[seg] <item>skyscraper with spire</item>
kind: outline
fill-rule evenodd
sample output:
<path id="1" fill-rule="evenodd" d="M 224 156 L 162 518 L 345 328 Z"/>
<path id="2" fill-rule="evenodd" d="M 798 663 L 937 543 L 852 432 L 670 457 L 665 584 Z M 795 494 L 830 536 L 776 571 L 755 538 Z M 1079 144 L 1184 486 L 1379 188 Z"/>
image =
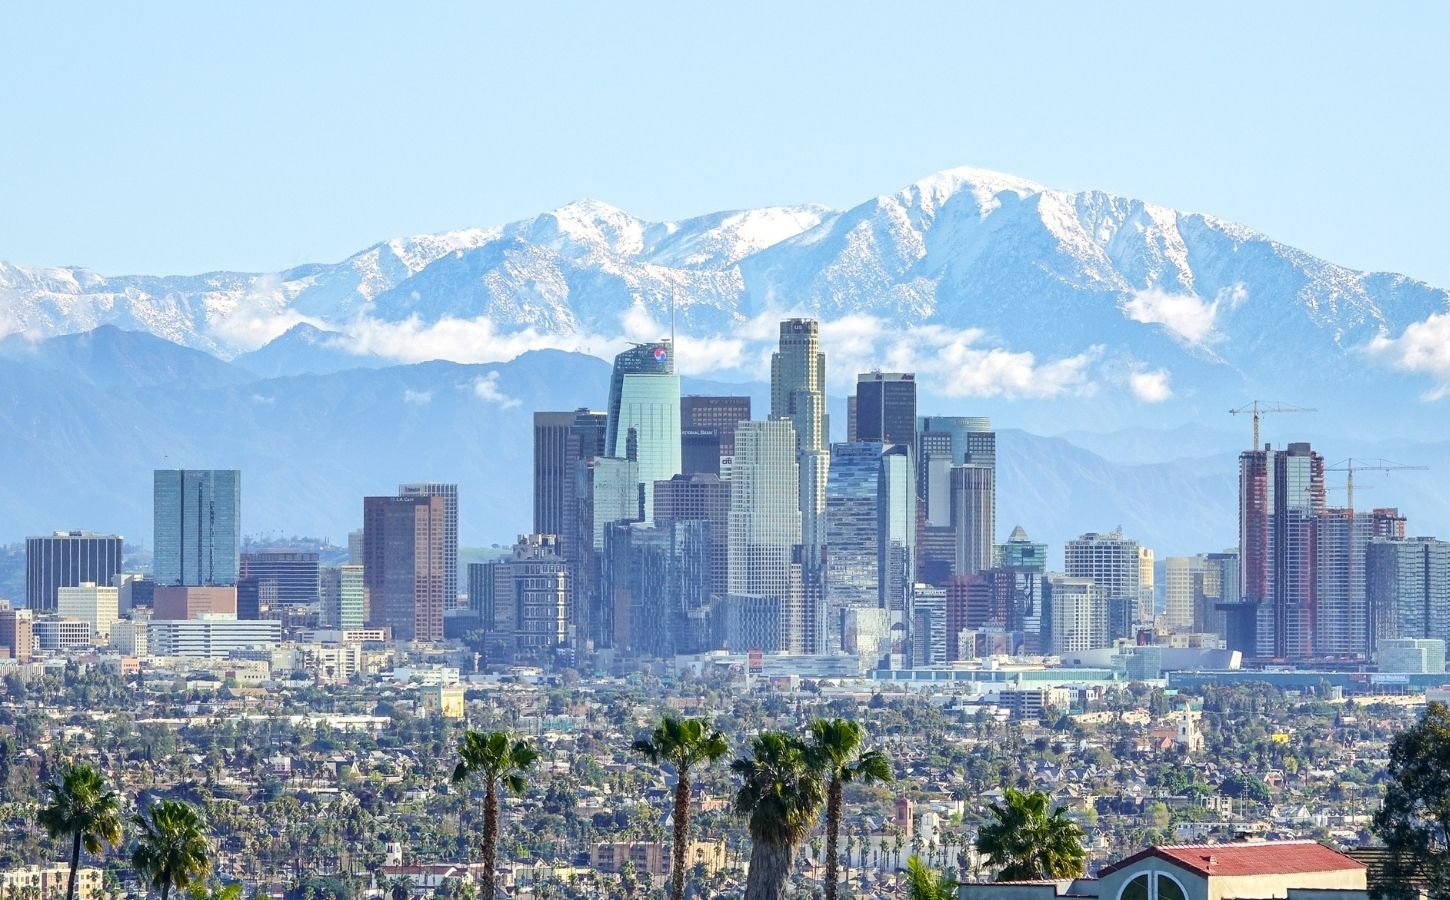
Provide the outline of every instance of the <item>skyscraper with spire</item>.
<path id="1" fill-rule="evenodd" d="M 644 522 L 652 524 L 654 482 L 668 480 L 681 471 L 680 382 L 675 372 L 672 342 L 666 340 L 634 346 L 616 356 L 611 378 L 605 448 L 606 456 L 636 460 L 643 493 Z"/>

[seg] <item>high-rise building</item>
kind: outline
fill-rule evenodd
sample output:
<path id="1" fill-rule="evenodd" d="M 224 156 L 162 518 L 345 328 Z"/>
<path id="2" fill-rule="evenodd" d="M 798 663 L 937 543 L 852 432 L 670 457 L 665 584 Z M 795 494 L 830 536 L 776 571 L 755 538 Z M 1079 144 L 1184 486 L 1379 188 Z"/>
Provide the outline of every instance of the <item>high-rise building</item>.
<path id="1" fill-rule="evenodd" d="M 758 642 L 752 647 L 732 644 L 732 649 L 756 649 L 801 653 L 816 636 L 809 635 L 798 554 L 802 532 L 802 511 L 797 498 L 800 485 L 795 431 L 789 419 L 774 419 L 762 422 L 742 422 L 737 426 L 735 463 L 732 470 L 728 570 L 729 603 L 737 641 L 747 637 Z"/>
<path id="2" fill-rule="evenodd" d="M 991 567 L 995 541 L 995 466 L 968 464 L 950 467 L 950 493 L 951 525 L 954 531 L 955 547 L 953 573 L 958 576 L 970 575 Z"/>
<path id="3" fill-rule="evenodd" d="M 1316 585 L 1314 589 L 1314 651 L 1316 656 L 1369 658 L 1375 648 L 1369 641 L 1368 609 L 1366 605 L 1365 582 L 1366 551 L 1374 530 L 1374 517 L 1342 508 L 1327 508 L 1318 519 L 1314 543 Z"/>
<path id="4" fill-rule="evenodd" d="M 1138 621 L 1147 623 L 1153 621 L 1156 611 L 1156 591 L 1155 554 L 1151 548 L 1139 546 L 1139 600 L 1137 612 Z"/>
<path id="5" fill-rule="evenodd" d="M 319 625 L 324 628 L 343 631 L 363 628 L 366 620 L 367 594 L 363 565 L 341 565 L 321 568 L 321 599 L 319 615 Z"/>
<path id="6" fill-rule="evenodd" d="M 946 590 L 926 585 L 919 585 L 912 591 L 909 633 L 910 654 L 906 664 L 915 668 L 942 664 L 950 661 L 946 612 Z"/>
<path id="7" fill-rule="evenodd" d="M 443 616 L 445 608 L 445 546 L 447 533 L 444 496 L 430 496 L 364 497 L 364 575 L 369 601 L 367 625 L 377 628 L 390 628 L 395 640 L 430 642 L 443 640 Z"/>
<path id="8" fill-rule="evenodd" d="M 606 429 L 606 451 L 608 456 L 636 460 L 643 489 L 643 510 L 646 523 L 652 520 L 654 483 L 681 473 L 680 381 L 674 370 L 673 352 L 669 340 L 634 346 L 616 356 L 612 373 Z"/>
<path id="9" fill-rule="evenodd" d="M 1411 539 L 1377 539 L 1370 542 L 1366 554 L 1366 583 L 1368 638 L 1371 646 L 1378 646 L 1382 641 L 1405 638 L 1428 638 L 1450 641 L 1450 542 L 1429 537 L 1419 537 Z"/>
<path id="10" fill-rule="evenodd" d="M 918 494 L 922 499 L 928 526 L 949 527 L 951 523 L 951 467 L 963 465 L 974 465 L 995 468 L 996 454 L 996 435 L 991 429 L 990 419 L 983 417 L 955 417 L 930 416 L 919 418 L 916 451 Z"/>
<path id="11" fill-rule="evenodd" d="M 681 430 L 689 432 L 713 432 L 717 439 L 719 457 L 730 457 L 734 456 L 734 434 L 736 426 L 741 422 L 750 420 L 752 415 L 752 401 L 748 395 L 687 395 L 681 397 Z M 718 472 L 718 460 L 715 468 L 708 471 Z M 706 471 L 686 469 L 687 474 L 691 471 Z"/>
<path id="12" fill-rule="evenodd" d="M 1191 557 L 1168 557 L 1164 559 L 1164 597 L 1165 601 L 1164 624 L 1170 631 L 1185 632 L 1194 630 L 1196 602 L 1202 592 L 1206 566 L 1206 557 L 1199 555 Z"/>
<path id="13" fill-rule="evenodd" d="M 654 498 L 656 525 L 661 526 L 675 522 L 698 521 L 706 523 L 710 557 L 710 594 L 721 597 L 728 593 L 730 483 L 711 474 L 680 474 L 668 481 L 656 483 Z"/>
<path id="14" fill-rule="evenodd" d="M 578 640 L 603 647 L 612 633 L 611 610 L 603 601 L 600 583 L 605 530 L 610 523 L 621 521 L 642 521 L 644 517 L 638 461 L 611 457 L 600 457 L 582 461 L 576 468 L 575 535 L 570 544 L 573 556 L 566 559 L 570 574 L 566 582 L 570 591 L 569 604 L 571 622 Z"/>
<path id="15" fill-rule="evenodd" d="M 399 485 L 398 497 L 440 497 L 443 501 L 443 593 L 445 610 L 457 608 L 460 603 L 458 587 L 458 488 L 456 484 L 432 482 Z"/>
<path id="16" fill-rule="evenodd" d="M 155 470 L 153 505 L 154 535 L 154 571 L 157 584 L 195 586 L 234 585 L 239 577 L 241 492 L 239 470 Z"/>
<path id="17" fill-rule="evenodd" d="M 612 612 L 611 646 L 620 652 L 660 658 L 712 649 L 710 614 L 711 558 L 708 521 L 698 520 L 657 521 L 653 526 L 642 523 L 614 522 L 606 530 L 602 570 L 603 594 Z"/>
<path id="18" fill-rule="evenodd" d="M 54 612 L 57 607 L 58 590 L 63 587 L 74 587 L 86 582 L 110 586 L 121 571 L 123 540 L 121 536 L 80 531 L 57 532 L 47 537 L 34 537 L 26 539 L 26 601 L 29 608 L 38 612 Z"/>
<path id="19" fill-rule="evenodd" d="M 22 663 L 28 662 L 34 653 L 33 610 L 15 608 L 9 601 L 0 599 L 0 648 L 4 649 L 8 657 Z"/>
<path id="20" fill-rule="evenodd" d="M 1137 541 L 1123 537 L 1121 530 L 1108 533 L 1087 533 L 1065 544 L 1065 571 L 1070 578 L 1091 579 L 1107 605 L 1106 627 L 1109 638 L 1130 637 L 1138 618 L 1140 599 L 1140 546 Z"/>
<path id="21" fill-rule="evenodd" d="M 914 449 L 916 442 L 917 418 L 916 414 L 917 396 L 915 374 L 871 372 L 858 375 L 856 390 L 856 422 L 854 442 L 880 442 L 905 446 Z"/>
<path id="22" fill-rule="evenodd" d="M 477 565 L 478 592 L 477 607 L 481 614 L 490 660 L 509 661 L 554 662 L 559 652 L 572 644 L 569 609 L 568 566 L 559 554 L 557 536 L 544 534 L 520 535 L 510 555 L 499 560 Z M 470 565 L 470 593 L 476 569 Z"/>
<path id="23" fill-rule="evenodd" d="M 1315 540 L 1318 520 L 1325 511 L 1324 461 L 1308 444 L 1299 442 L 1280 452 L 1270 449 L 1246 451 L 1240 455 L 1239 510 L 1241 603 L 1247 603 L 1255 624 L 1254 647 L 1238 648 L 1263 658 L 1294 659 L 1314 656 L 1315 591 L 1317 583 Z"/>
<path id="24" fill-rule="evenodd" d="M 819 591 L 824 542 L 825 493 L 829 467 L 829 425 L 826 407 L 826 360 L 819 343 L 819 324 L 816 320 L 795 318 L 780 322 L 779 348 L 771 357 L 771 419 L 789 419 L 793 427 L 798 454 L 797 467 L 799 486 L 797 493 L 801 518 L 802 563 L 809 590 Z"/>
<path id="25" fill-rule="evenodd" d="M 1042 637 L 1045 652 L 1055 655 L 1063 655 L 1106 647 L 1111 644 L 1108 626 L 1108 600 L 1105 590 L 1091 578 L 1067 576 L 1053 573 L 1046 576 L 1043 597 Z"/>
<path id="26" fill-rule="evenodd" d="M 255 579 L 259 584 L 272 583 L 276 589 L 276 602 L 284 604 L 308 605 L 319 603 L 319 556 L 317 552 L 297 551 L 255 551 L 241 554 L 241 579 Z"/>
<path id="27" fill-rule="evenodd" d="M 908 447 L 873 442 L 833 444 L 826 504 L 825 649 L 841 649 L 845 611 L 854 608 L 875 608 L 892 611 L 896 623 L 904 623 L 914 572 L 915 534 L 915 487 Z"/>
<path id="28" fill-rule="evenodd" d="M 570 607 L 576 615 L 585 608 L 578 593 L 585 586 L 579 567 L 584 552 L 580 545 L 580 505 L 579 483 L 582 469 L 593 460 L 605 457 L 607 414 L 582 408 L 576 411 L 567 432 L 561 465 L 567 479 L 557 489 L 563 491 L 559 503 L 560 517 L 557 523 L 559 540 L 558 551 L 570 566 L 569 587 L 571 591 Z M 546 494 L 556 489 L 545 473 L 542 488 Z M 541 489 L 540 473 L 536 467 L 535 484 L 536 495 Z M 553 502 L 546 497 L 543 504 L 551 509 Z M 535 528 L 535 533 L 552 533 Z M 581 632 L 581 638 L 587 638 L 587 632 Z M 546 520 L 543 524 L 554 524 Z"/>
<path id="29" fill-rule="evenodd" d="M 563 527 L 565 498 L 573 489 L 573 463 L 578 459 L 570 460 L 571 431 L 579 411 L 558 412 L 552 411 L 536 411 L 533 415 L 533 510 L 534 533 L 561 534 Z"/>
<path id="30" fill-rule="evenodd" d="M 99 585 L 87 582 L 77 586 L 59 588 L 57 612 L 61 617 L 86 621 L 91 627 L 92 634 L 101 640 L 109 639 L 112 628 L 119 617 L 119 591 L 115 586 Z"/>
<path id="31" fill-rule="evenodd" d="M 993 555 L 993 568 L 1024 568 L 1034 570 L 1040 574 L 1045 574 L 1047 565 L 1047 544 L 1032 542 L 1023 528 L 1018 524 L 1013 529 L 1005 543 L 996 546 Z"/>
<path id="32" fill-rule="evenodd" d="M 535 412 L 534 420 L 534 533 L 559 535 L 561 551 L 568 556 L 576 514 L 574 491 L 577 466 L 580 462 L 605 456 L 606 414 L 582 408 L 569 412 Z"/>

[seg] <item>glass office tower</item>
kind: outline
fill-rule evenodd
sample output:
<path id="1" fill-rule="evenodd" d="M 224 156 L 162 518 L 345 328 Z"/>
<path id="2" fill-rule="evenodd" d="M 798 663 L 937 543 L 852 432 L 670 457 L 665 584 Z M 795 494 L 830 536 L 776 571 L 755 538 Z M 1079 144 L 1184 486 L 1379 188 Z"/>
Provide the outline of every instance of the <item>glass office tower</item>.
<path id="1" fill-rule="evenodd" d="M 206 586 L 235 584 L 238 580 L 240 553 L 240 472 L 236 470 L 154 470 L 154 560 L 155 580 L 158 585 Z"/>

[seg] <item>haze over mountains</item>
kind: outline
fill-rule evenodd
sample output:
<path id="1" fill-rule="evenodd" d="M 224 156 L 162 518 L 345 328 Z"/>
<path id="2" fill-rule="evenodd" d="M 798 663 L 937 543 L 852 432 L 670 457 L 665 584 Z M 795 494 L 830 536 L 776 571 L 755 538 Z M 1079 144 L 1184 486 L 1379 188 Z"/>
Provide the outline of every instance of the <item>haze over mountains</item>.
<path id="1" fill-rule="evenodd" d="M 109 528 L 149 542 L 149 473 L 156 466 L 241 466 L 248 529 L 341 536 L 360 516 L 361 497 L 416 479 L 458 480 L 464 487 L 464 543 L 504 541 L 528 526 L 529 412 L 604 403 L 608 357 L 627 341 L 668 334 L 673 300 L 682 368 L 694 377 L 760 384 L 780 316 L 795 312 L 821 317 L 833 395 L 845 396 L 858 370 L 917 370 L 923 413 L 992 415 L 1003 433 L 1000 530 L 1019 522 L 1041 540 L 1120 525 L 1162 553 L 1217 549 L 1233 542 L 1233 454 L 1248 443 L 1248 423 L 1224 412 L 1256 396 L 1318 407 L 1319 414 L 1265 420 L 1265 438 L 1279 443 L 1313 434 L 1327 457 L 1386 456 L 1417 464 L 1450 463 L 1450 416 L 1437 397 L 1450 382 L 1450 295 L 1397 275 L 1348 271 L 1221 220 L 1095 192 L 1056 192 L 1014 177 L 958 168 L 842 211 L 803 205 L 714 214 L 675 223 L 650 223 L 591 200 L 505 226 L 386 241 L 345 260 L 275 273 L 105 277 L 83 269 L 28 268 L 0 263 L 0 401 L 0 541 L 55 528 Z M 1402 473 L 1359 503 L 1404 506 L 1414 532 L 1450 531 L 1443 465 L 1429 473 Z"/>

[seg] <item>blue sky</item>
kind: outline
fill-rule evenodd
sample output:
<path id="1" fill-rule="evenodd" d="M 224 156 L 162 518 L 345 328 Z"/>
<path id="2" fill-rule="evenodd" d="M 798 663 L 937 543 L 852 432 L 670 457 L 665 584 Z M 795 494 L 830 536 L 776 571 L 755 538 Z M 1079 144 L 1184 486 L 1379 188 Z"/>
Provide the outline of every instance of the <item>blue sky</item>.
<path id="1" fill-rule="evenodd" d="M 268 269 L 340 258 L 386 236 L 512 221 L 587 195 L 649 218 L 677 218 L 722 208 L 809 201 L 845 207 L 955 164 L 997 169 L 1068 189 L 1098 188 L 1230 218 L 1348 266 L 1398 271 L 1450 287 L 1450 255 L 1444 250 L 1450 147 L 1450 6 L 1442 4 L 927 4 L 923 3 L 537 4 L 76 4 L 11 4 L 0 15 L 0 257 L 21 264 L 82 264 L 106 273 Z"/>

